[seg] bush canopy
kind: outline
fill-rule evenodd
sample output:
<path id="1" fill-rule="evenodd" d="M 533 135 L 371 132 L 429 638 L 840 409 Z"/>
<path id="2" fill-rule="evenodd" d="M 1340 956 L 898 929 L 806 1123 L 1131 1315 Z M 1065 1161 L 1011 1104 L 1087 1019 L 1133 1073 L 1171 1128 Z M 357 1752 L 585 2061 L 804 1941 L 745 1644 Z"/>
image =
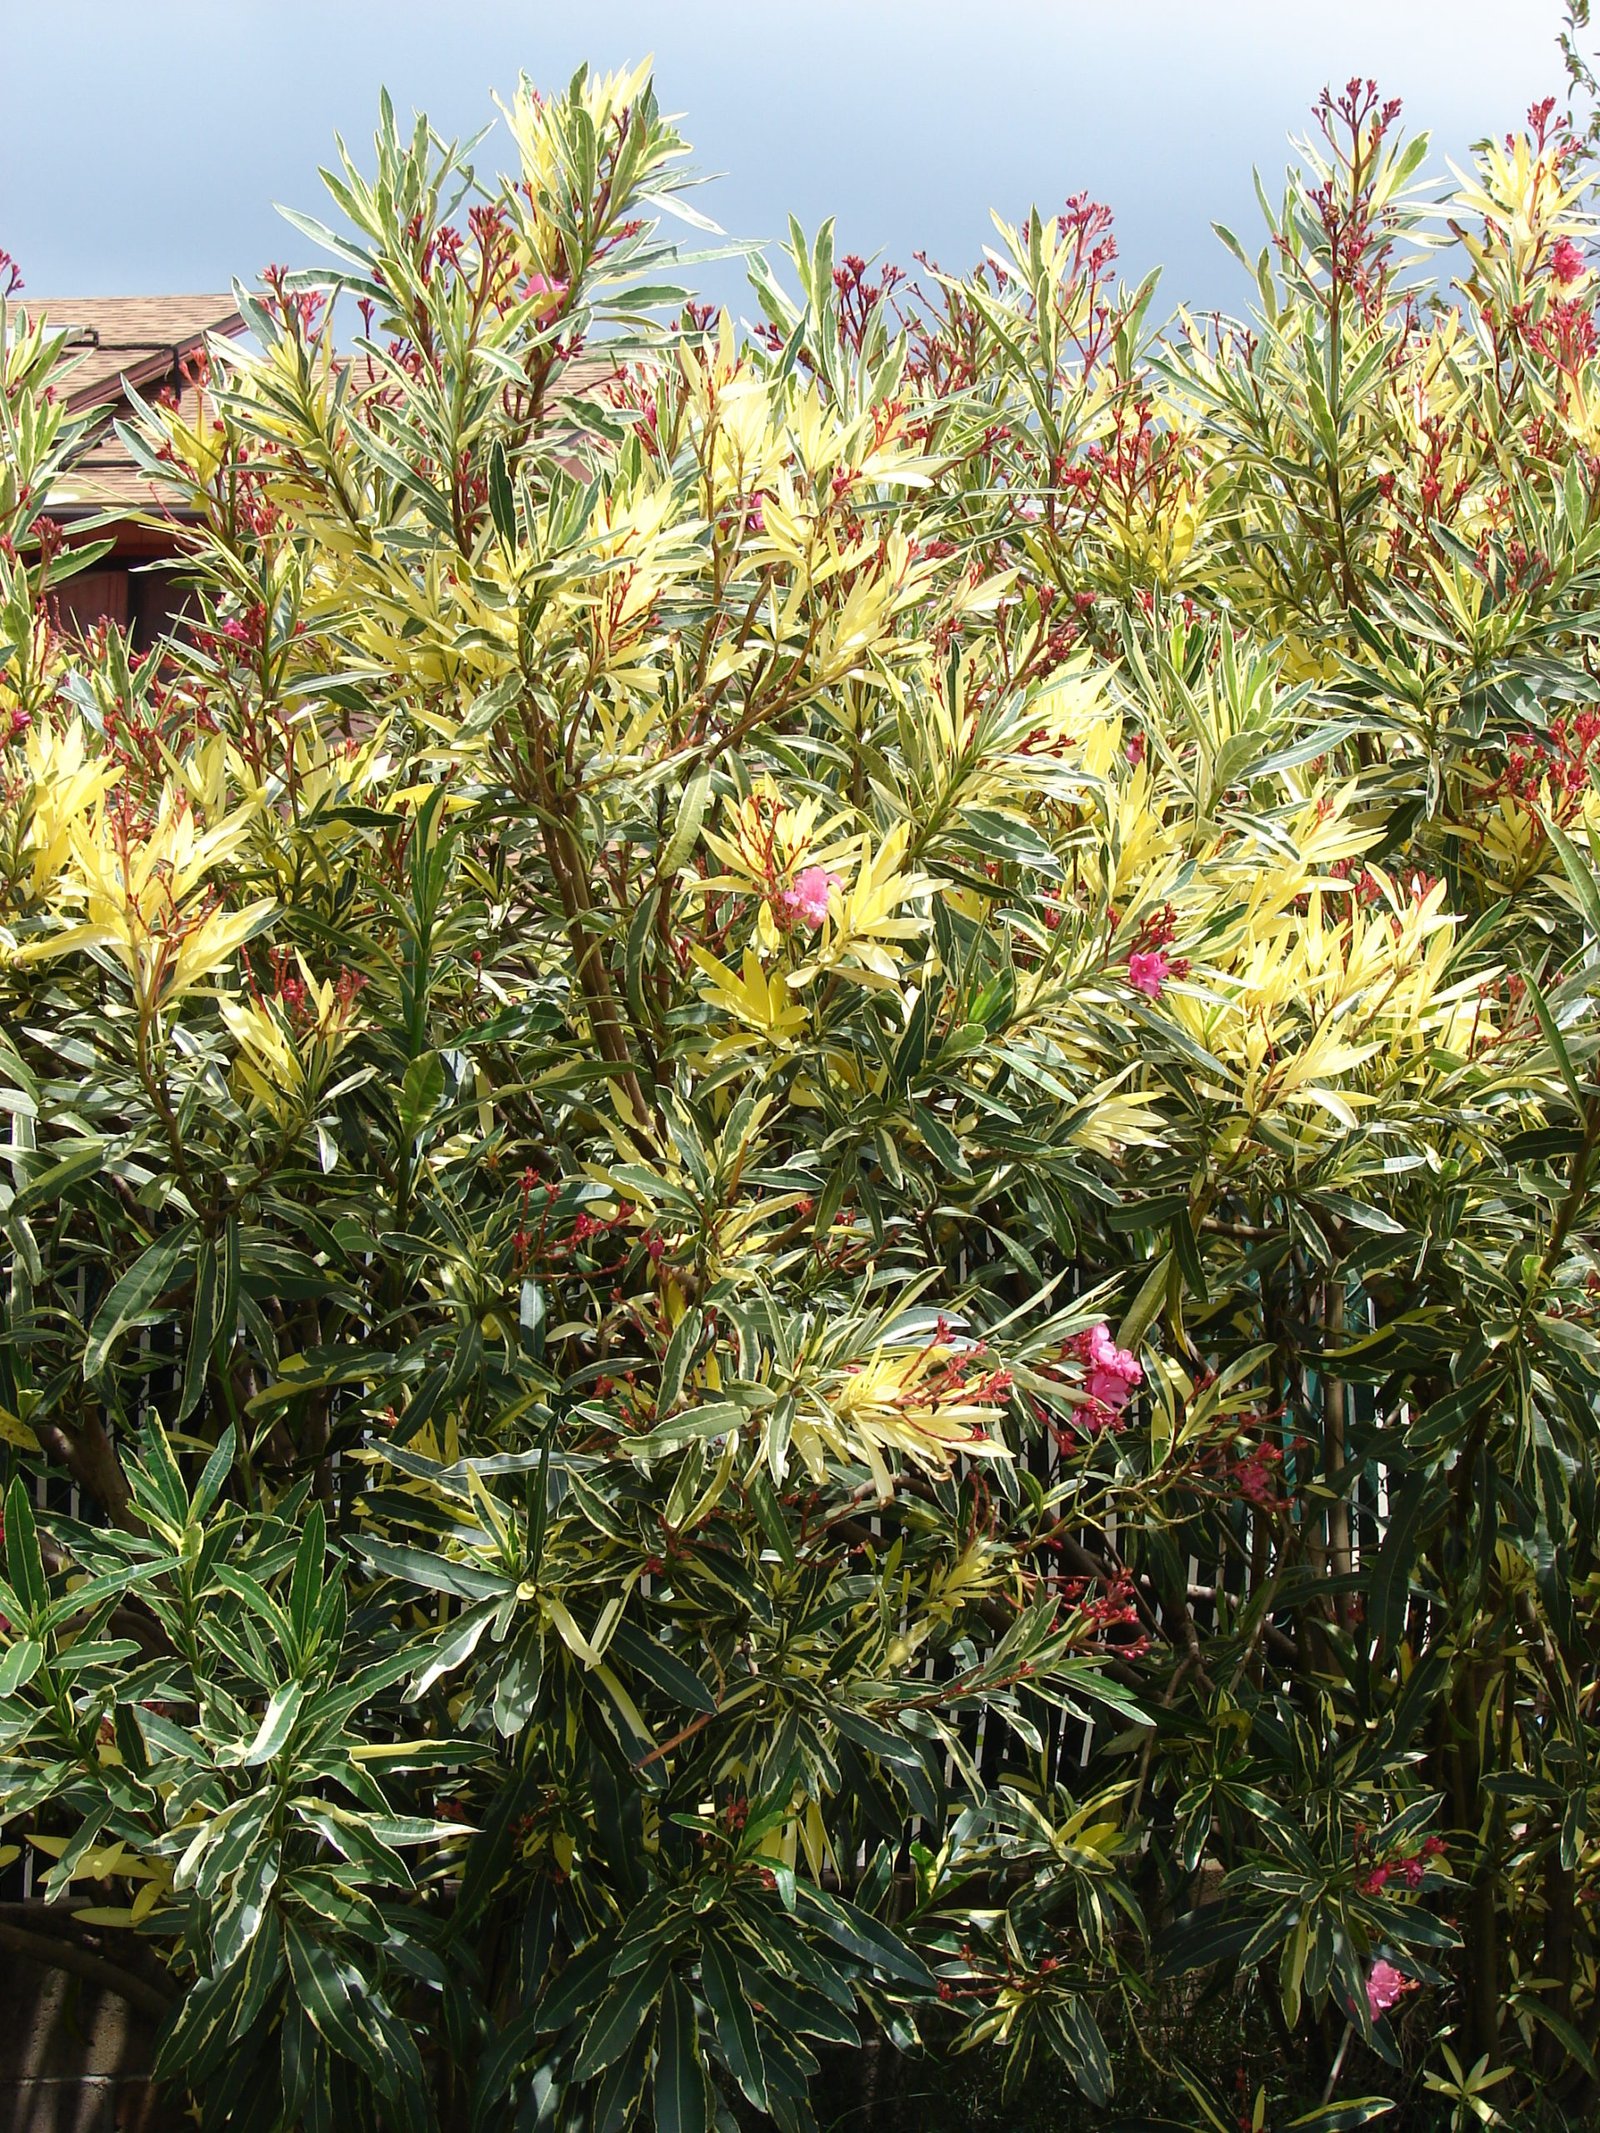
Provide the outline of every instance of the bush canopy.
<path id="1" fill-rule="evenodd" d="M 91 432 L 58 391 L 72 358 L 15 291 L 0 311 L 0 1436 L 9 1479 L 0 1606 L 0 1814 L 48 1899 L 37 1924 L 171 2003 L 160 2064 L 212 2128 L 616 2132 L 812 2126 L 827 2052 L 984 2053 L 1103 2109 L 1151 2082 L 1177 2125 L 1591 2124 L 1600 2100 L 1596 1471 L 1600 1277 L 1600 386 L 1590 151 L 1548 104 L 1442 186 L 1368 83 L 1325 98 L 1257 252 L 1223 231 L 1253 289 L 1248 320 L 1183 313 L 1158 333 L 1093 202 L 1007 224 L 966 278 L 837 260 L 830 226 L 752 264 L 752 326 L 684 296 L 685 151 L 645 72 L 504 105 L 507 177 L 383 106 L 370 175 L 341 150 L 318 272 L 269 272 L 243 301 L 252 335 L 126 433 L 185 530 L 194 612 L 154 650 L 57 626 L 53 589 L 96 553 L 46 516 Z M 1232 2058 L 1191 2048 L 1207 2004 L 1231 2008 Z"/>

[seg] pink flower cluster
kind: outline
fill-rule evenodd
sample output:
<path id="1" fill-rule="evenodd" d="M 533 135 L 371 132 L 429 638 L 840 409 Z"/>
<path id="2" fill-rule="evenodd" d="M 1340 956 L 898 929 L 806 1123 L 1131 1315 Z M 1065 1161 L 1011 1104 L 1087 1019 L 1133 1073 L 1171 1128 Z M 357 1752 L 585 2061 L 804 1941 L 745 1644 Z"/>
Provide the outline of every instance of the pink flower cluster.
<path id="1" fill-rule="evenodd" d="M 1169 958 L 1160 949 L 1149 951 L 1136 951 L 1129 956 L 1128 981 L 1131 986 L 1153 1000 L 1159 998 L 1170 971 Z"/>
<path id="2" fill-rule="evenodd" d="M 1143 1370 L 1131 1352 L 1115 1346 L 1103 1321 L 1068 1342 L 1067 1353 L 1085 1366 L 1085 1388 L 1088 1398 L 1074 1419 L 1093 1435 L 1109 1428 L 1117 1432 L 1123 1427 L 1122 1412 L 1135 1388 L 1142 1383 Z"/>
<path id="3" fill-rule="evenodd" d="M 1167 980 L 1187 977 L 1190 965 L 1186 959 L 1166 953 L 1177 934 L 1177 916 L 1171 904 L 1166 902 L 1141 920 L 1133 937 L 1127 967 L 1127 980 L 1130 986 L 1153 1000 L 1158 999 Z M 1114 911 L 1107 916 L 1113 932 L 1119 928 L 1120 921 Z"/>
<path id="4" fill-rule="evenodd" d="M 1284 1454 L 1277 1446 L 1262 1443 L 1240 1452 L 1232 1469 L 1233 1485 L 1242 1498 L 1264 1509 L 1275 1509 L 1284 1507 L 1277 1488 Z"/>
<path id="5" fill-rule="evenodd" d="M 1082 1578 L 1060 1579 L 1059 1584 L 1060 1597 L 1065 1604 L 1079 1610 L 1085 1622 L 1107 1639 L 1108 1647 L 1121 1659 L 1141 1657 L 1149 1649 L 1149 1638 L 1141 1634 L 1132 1639 L 1109 1639 L 1107 1632 L 1139 1624 L 1140 1616 L 1132 1578 L 1123 1572 L 1106 1580 L 1103 1596 L 1091 1597 L 1091 1581 Z"/>
<path id="6" fill-rule="evenodd" d="M 1418 1854 L 1375 1865 L 1363 1878 L 1360 1884 L 1361 1892 L 1370 1895 L 1380 1895 L 1392 1878 L 1401 1881 L 1410 1891 L 1420 1888 L 1425 1878 L 1429 1861 L 1444 1853 L 1444 1841 L 1436 1835 L 1429 1835 Z"/>
<path id="7" fill-rule="evenodd" d="M 545 324 L 554 319 L 560 312 L 568 294 L 568 283 L 535 272 L 526 277 L 519 292 L 523 301 L 533 305 L 536 324 Z"/>
<path id="8" fill-rule="evenodd" d="M 1142 1368 L 1131 1352 L 1115 1346 L 1103 1322 L 1090 1329 L 1088 1355 L 1090 1370 L 1087 1386 L 1091 1398 L 1118 1410 L 1126 1404 L 1132 1390 L 1142 1383 Z"/>
<path id="9" fill-rule="evenodd" d="M 772 909 L 780 925 L 787 927 L 799 924 L 812 931 L 820 927 L 827 916 L 832 892 L 840 885 L 838 877 L 817 866 L 804 868 L 789 884 L 774 892 L 771 901 Z"/>
<path id="10" fill-rule="evenodd" d="M 1586 264 L 1580 247 L 1571 238 L 1560 238 L 1552 249 L 1550 264 L 1553 277 L 1561 286 L 1568 286 L 1582 277 L 1586 270 Z"/>
<path id="11" fill-rule="evenodd" d="M 1366 1989 L 1369 2009 L 1372 2019 L 1376 2021 L 1391 2008 L 1409 1991 L 1415 1989 L 1415 1980 L 1409 1978 L 1386 1960 L 1380 1959 L 1374 1963 L 1367 1980 Z"/>

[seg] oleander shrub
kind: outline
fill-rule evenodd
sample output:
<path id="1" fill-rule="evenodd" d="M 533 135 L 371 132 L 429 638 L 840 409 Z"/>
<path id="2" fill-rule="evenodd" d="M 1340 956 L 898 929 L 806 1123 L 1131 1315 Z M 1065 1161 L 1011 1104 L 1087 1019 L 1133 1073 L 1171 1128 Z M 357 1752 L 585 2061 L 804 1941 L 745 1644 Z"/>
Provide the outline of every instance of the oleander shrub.
<path id="1" fill-rule="evenodd" d="M 43 1897 L 36 1924 L 166 1983 L 165 2073 L 209 2129 L 802 2128 L 840 2116 L 855 2065 L 907 2096 L 953 2096 L 956 2054 L 1003 2082 L 995 2124 L 1132 2108 L 1189 2127 L 1591 2123 L 1600 2098 L 1596 1475 L 1600 900 L 1600 379 L 1589 150 L 1550 105 L 1442 182 L 1367 84 L 1325 99 L 1258 249 L 1224 232 L 1254 286 L 1248 319 L 1156 314 L 1091 201 L 1004 225 L 975 273 L 871 271 L 822 232 L 752 266 L 752 325 L 687 299 L 683 144 L 639 73 L 505 106 L 506 174 L 383 108 L 371 173 L 341 154 L 321 270 L 265 275 L 190 414 L 154 404 L 128 437 L 189 527 L 194 619 L 143 657 L 113 628 L 64 637 L 51 588 L 93 554 L 43 515 L 87 433 L 57 391 L 71 357 L 9 296 L 0 467 L 0 1435 L 6 1467 L 0 1812 Z"/>

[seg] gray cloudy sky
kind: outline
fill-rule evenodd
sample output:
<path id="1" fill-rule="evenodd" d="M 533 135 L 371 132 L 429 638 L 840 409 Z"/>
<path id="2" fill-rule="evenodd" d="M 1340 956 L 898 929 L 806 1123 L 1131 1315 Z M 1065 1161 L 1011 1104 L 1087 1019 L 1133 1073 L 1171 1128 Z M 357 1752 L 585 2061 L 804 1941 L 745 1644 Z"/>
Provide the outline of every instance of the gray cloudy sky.
<path id="1" fill-rule="evenodd" d="M 732 233 L 759 238 L 836 213 L 842 248 L 967 266 L 987 237 L 990 205 L 1011 217 L 1085 189 L 1113 205 L 1129 274 L 1165 262 L 1161 307 L 1235 300 L 1238 276 L 1209 233 L 1213 218 L 1253 234 L 1252 164 L 1276 181 L 1319 86 L 1360 71 L 1405 99 L 1407 125 L 1431 129 L 1441 156 L 1516 123 L 1533 97 L 1561 89 L 1558 0 L 970 0 L 748 0 L 740 6 L 692 0 L 127 0 L 4 0 L 6 67 L 0 82 L 0 237 L 38 295 L 215 289 L 276 259 L 310 264 L 304 244 L 272 212 L 273 201 L 322 212 L 317 169 L 338 130 L 359 150 L 369 137 L 379 84 L 453 134 L 475 131 L 522 68 L 541 83 L 560 82 L 583 57 L 611 67 L 653 51 L 662 104 L 684 114 L 699 169 L 726 173 L 698 202 Z M 713 277 L 716 295 L 734 295 L 727 271 Z"/>

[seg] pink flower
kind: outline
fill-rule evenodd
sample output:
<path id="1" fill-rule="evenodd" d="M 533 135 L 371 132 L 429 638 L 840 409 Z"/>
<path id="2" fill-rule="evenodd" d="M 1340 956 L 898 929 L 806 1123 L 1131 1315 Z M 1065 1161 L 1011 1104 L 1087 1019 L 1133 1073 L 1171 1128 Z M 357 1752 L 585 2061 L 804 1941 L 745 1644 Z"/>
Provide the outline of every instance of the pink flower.
<path id="1" fill-rule="evenodd" d="M 1125 1405 L 1129 1395 L 1129 1386 L 1120 1375 L 1105 1369 L 1094 1369 L 1089 1375 L 1086 1388 L 1092 1400 L 1116 1410 Z"/>
<path id="2" fill-rule="evenodd" d="M 1123 1411 L 1133 1389 L 1143 1382 L 1143 1370 L 1131 1352 L 1117 1348 L 1103 1321 L 1065 1342 L 1062 1359 L 1070 1358 L 1085 1368 L 1084 1401 L 1074 1409 L 1073 1423 L 1093 1437 L 1106 1430 L 1118 1434 L 1127 1426 Z M 1062 1425 L 1055 1431 L 1063 1453 L 1070 1456 L 1077 1443 L 1075 1430 Z"/>
<path id="3" fill-rule="evenodd" d="M 522 284 L 521 293 L 523 301 L 535 304 L 535 320 L 541 324 L 547 323 L 559 313 L 568 295 L 568 284 L 536 273 L 528 276 Z"/>
<path id="4" fill-rule="evenodd" d="M 1131 1352 L 1116 1348 L 1103 1322 L 1090 1330 L 1088 1360 L 1090 1367 L 1085 1387 L 1091 1400 L 1116 1412 L 1125 1405 L 1133 1389 L 1142 1383 L 1142 1368 Z"/>
<path id="5" fill-rule="evenodd" d="M 1369 1974 L 1366 1987 L 1370 2014 L 1375 2021 L 1397 2003 L 1405 1994 L 1414 1988 L 1415 1981 L 1407 1977 L 1386 1960 L 1379 1959 L 1373 1966 Z"/>
<path id="6" fill-rule="evenodd" d="M 809 931 L 818 928 L 827 917 L 831 893 L 839 886 L 838 877 L 819 867 L 812 866 L 802 870 L 789 885 L 776 893 L 772 900 L 775 914 L 784 925 L 803 924 Z"/>
<path id="7" fill-rule="evenodd" d="M 1587 271 L 1582 251 L 1575 241 L 1569 238 L 1562 238 L 1553 246 L 1550 264 L 1551 272 L 1555 280 L 1564 287 L 1580 279 Z"/>
<path id="8" fill-rule="evenodd" d="M 1136 951 L 1130 955 L 1128 966 L 1128 983 L 1153 1000 L 1159 998 L 1169 972 L 1169 960 L 1161 950 Z"/>
<path id="9" fill-rule="evenodd" d="M 1282 1454 L 1276 1447 L 1262 1443 L 1240 1454 L 1233 1470 L 1233 1481 L 1241 1497 L 1263 1508 L 1279 1508 L 1276 1493 L 1277 1469 L 1281 1463 Z"/>

